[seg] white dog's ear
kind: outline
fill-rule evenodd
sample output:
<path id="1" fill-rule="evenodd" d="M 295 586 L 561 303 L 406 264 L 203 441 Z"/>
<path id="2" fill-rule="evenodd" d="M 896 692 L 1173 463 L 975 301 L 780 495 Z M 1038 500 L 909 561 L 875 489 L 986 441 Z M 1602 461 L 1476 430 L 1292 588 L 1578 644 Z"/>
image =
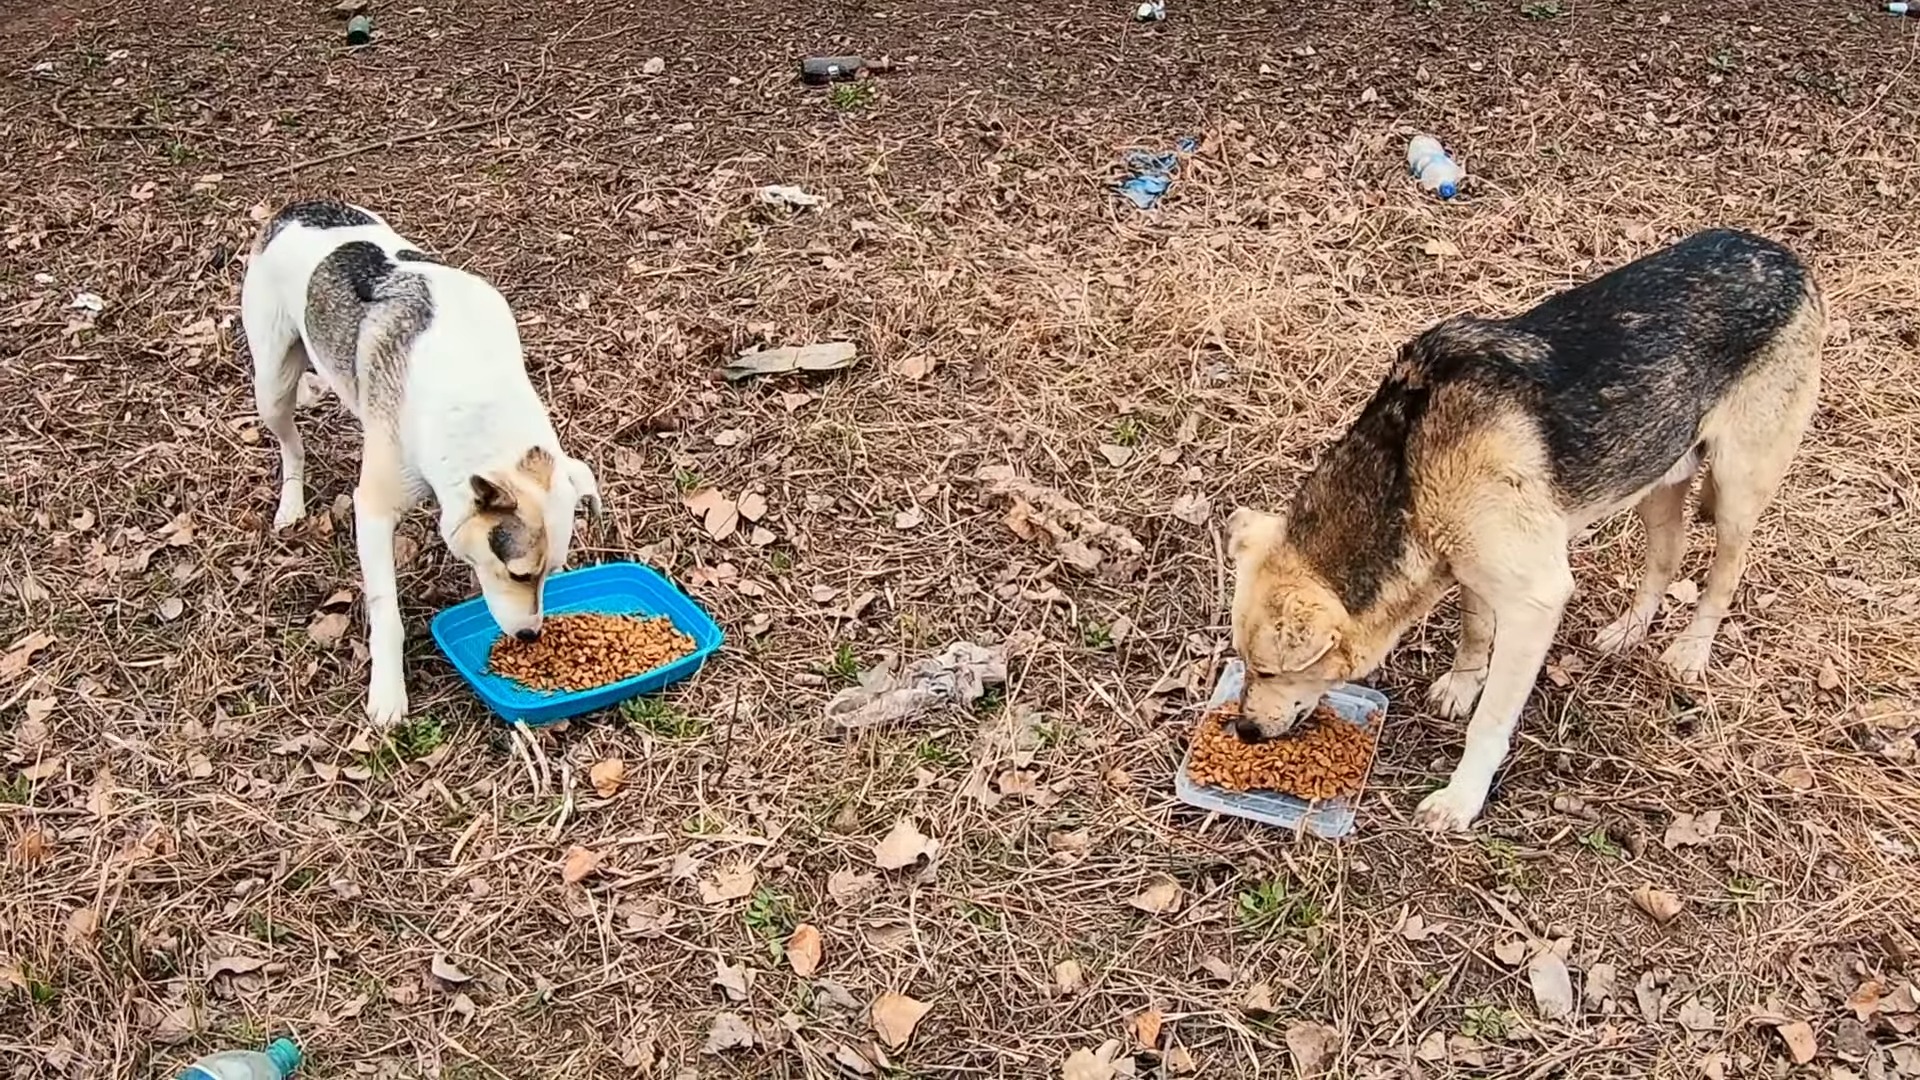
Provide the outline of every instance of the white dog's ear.
<path id="1" fill-rule="evenodd" d="M 565 461 L 564 470 L 575 490 L 577 501 L 584 501 L 588 503 L 592 512 L 597 516 L 603 509 L 600 491 L 595 475 L 590 467 L 583 461 L 569 457 Z"/>
<path id="2" fill-rule="evenodd" d="M 1281 516 L 1260 512 L 1244 507 L 1234 509 L 1227 522 L 1227 544 L 1229 556 L 1237 561 L 1251 553 L 1272 547 L 1284 535 L 1285 519 Z"/>

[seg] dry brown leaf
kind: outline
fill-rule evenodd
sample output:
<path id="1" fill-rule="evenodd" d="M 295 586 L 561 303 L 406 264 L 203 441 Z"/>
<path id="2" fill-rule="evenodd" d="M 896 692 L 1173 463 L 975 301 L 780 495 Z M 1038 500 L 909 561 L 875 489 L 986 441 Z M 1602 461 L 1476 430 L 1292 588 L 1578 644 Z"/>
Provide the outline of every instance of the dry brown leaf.
<path id="1" fill-rule="evenodd" d="M 1085 986 L 1084 972 L 1080 963 L 1069 958 L 1056 964 L 1053 970 L 1055 992 L 1061 996 L 1068 996 L 1080 992 Z"/>
<path id="2" fill-rule="evenodd" d="M 1151 1006 L 1129 1019 L 1128 1026 L 1140 1047 L 1149 1050 L 1158 1050 L 1164 1022 L 1163 1014 L 1155 1007 Z"/>
<path id="3" fill-rule="evenodd" d="M 722 541 L 734 534 L 738 527 L 741 517 L 738 505 L 717 489 L 705 488 L 690 494 L 683 499 L 683 505 L 701 519 L 705 530 L 713 540 Z"/>
<path id="4" fill-rule="evenodd" d="M 350 620 L 348 614 L 337 612 L 328 612 L 318 616 L 310 623 L 307 631 L 310 639 L 317 645 L 323 648 L 332 648 L 343 638 L 350 626 Z"/>
<path id="5" fill-rule="evenodd" d="M 715 962 L 716 972 L 712 979 L 713 984 L 720 987 L 729 1001 L 740 1002 L 747 1000 L 754 975 L 753 971 L 742 964 L 729 964 L 716 957 Z"/>
<path id="6" fill-rule="evenodd" d="M 764 495 L 758 492 L 748 492 L 739 499 L 737 505 L 737 510 L 740 516 L 750 522 L 758 522 L 763 518 L 768 508 L 767 500 Z"/>
<path id="7" fill-rule="evenodd" d="M 897 511 L 894 517 L 894 527 L 905 532 L 918 528 L 924 521 L 924 513 L 917 505 Z"/>
<path id="8" fill-rule="evenodd" d="M 1131 447 L 1115 444 L 1101 444 L 1098 449 L 1109 465 L 1116 467 L 1123 466 L 1133 458 L 1135 452 Z"/>
<path id="9" fill-rule="evenodd" d="M 1272 988 L 1269 982 L 1261 981 L 1251 985 L 1242 997 L 1241 1004 L 1242 1011 L 1255 1018 L 1270 1016 L 1275 1012 L 1272 997 Z"/>
<path id="10" fill-rule="evenodd" d="M 223 974 L 240 975 L 252 973 L 265 965 L 266 960 L 239 956 L 224 956 L 209 961 L 206 968 L 206 979 L 212 980 Z"/>
<path id="11" fill-rule="evenodd" d="M 190 1001 L 179 1005 L 155 1017 L 152 1028 L 152 1038 L 161 1045 L 174 1046 L 187 1042 L 200 1031 L 200 1012 Z"/>
<path id="12" fill-rule="evenodd" d="M 1516 967 L 1525 962 L 1529 954 L 1529 945 L 1525 939 L 1518 937 L 1506 937 L 1496 942 L 1493 951 L 1495 958 L 1504 966 L 1511 968 Z"/>
<path id="13" fill-rule="evenodd" d="M 156 609 L 156 613 L 159 619 L 164 622 L 170 622 L 179 618 L 184 612 L 184 601 L 178 597 L 168 597 L 161 602 Z"/>
<path id="14" fill-rule="evenodd" d="M 1716 833 L 1723 815 L 1718 809 L 1708 811 L 1697 816 L 1689 813 L 1677 813 L 1665 832 L 1662 843 L 1669 850 L 1676 850 L 1681 847 L 1707 844 Z"/>
<path id="15" fill-rule="evenodd" d="M 618 792 L 624 780 L 626 769 L 624 758 L 615 757 L 603 760 L 595 764 L 589 771 L 589 779 L 596 793 L 603 798 L 610 798 Z"/>
<path id="16" fill-rule="evenodd" d="M 1537 1010 L 1542 1018 L 1550 1021 L 1562 1019 L 1573 1012 L 1575 1002 L 1569 971 L 1563 959 L 1551 949 L 1542 949 L 1534 954 L 1528 965 L 1528 979 Z"/>
<path id="17" fill-rule="evenodd" d="M 859 872 L 849 868 L 844 868 L 830 874 L 826 884 L 828 895 L 832 898 L 843 903 L 855 898 L 878 886 L 879 880 L 878 875 L 867 872 Z"/>
<path id="18" fill-rule="evenodd" d="M 1669 585 L 1666 591 L 1666 595 L 1675 602 L 1684 605 L 1691 605 L 1698 601 L 1700 594 L 1699 586 L 1693 580 L 1684 578 L 1675 581 Z"/>
<path id="19" fill-rule="evenodd" d="M 878 866 L 890 870 L 900 869 L 915 864 L 923 857 L 931 858 L 938 848 L 938 843 L 921 834 L 910 819 L 902 818 L 874 848 L 875 861 Z"/>
<path id="20" fill-rule="evenodd" d="M 1775 1029 L 1784 1043 L 1793 1062 L 1797 1065 L 1805 1065 L 1815 1057 L 1817 1052 L 1817 1044 L 1813 1030 L 1806 1021 L 1790 1021 L 1779 1025 Z"/>
<path id="21" fill-rule="evenodd" d="M 1171 505 L 1170 514 L 1177 519 L 1192 525 L 1204 525 L 1210 516 L 1212 508 L 1210 499 L 1202 494 L 1196 495 L 1191 494 L 1178 496 Z"/>
<path id="22" fill-rule="evenodd" d="M 1880 1010 L 1882 1002 L 1883 986 L 1880 981 L 1871 979 L 1859 985 L 1846 1001 L 1847 1007 L 1854 1011 L 1859 1021 L 1867 1022 Z"/>
<path id="23" fill-rule="evenodd" d="M 1130 907 L 1153 914 L 1168 914 L 1177 910 L 1181 902 L 1181 889 L 1178 883 L 1170 877 L 1159 876 L 1141 892 L 1128 901 Z"/>
<path id="24" fill-rule="evenodd" d="M 1452 241 L 1442 238 L 1430 238 L 1422 244 L 1421 249 L 1424 254 L 1435 257 L 1447 256 L 1458 257 L 1461 253 L 1460 248 Z"/>
<path id="25" fill-rule="evenodd" d="M 707 1039 L 702 1052 L 708 1055 L 715 1055 L 731 1049 L 752 1047 L 756 1041 L 752 1026 L 737 1014 L 730 1012 L 721 1012 L 716 1014 L 711 1023 Z"/>
<path id="26" fill-rule="evenodd" d="M 1675 1011 L 1675 1017 L 1682 1027 L 1695 1032 L 1711 1032 L 1720 1029 L 1720 1020 L 1716 1011 L 1696 998 L 1689 998 Z"/>
<path id="27" fill-rule="evenodd" d="M 803 978 L 811 977 L 818 971 L 823 957 L 823 940 L 820 932 L 813 924 L 804 923 L 797 925 L 785 944 L 785 952 L 789 965 L 795 974 Z"/>
<path id="28" fill-rule="evenodd" d="M 1297 1075 L 1308 1080 L 1324 1073 L 1341 1041 L 1339 1033 L 1327 1025 L 1309 1021 L 1301 1021 L 1289 1025 L 1284 1034 L 1285 1043 L 1293 1060 Z"/>
<path id="29" fill-rule="evenodd" d="M 757 872 L 750 865 L 736 864 L 719 870 L 708 880 L 700 883 L 700 892 L 703 903 L 711 905 L 739 899 L 752 894 L 758 883 Z"/>
<path id="30" fill-rule="evenodd" d="M 1814 788 L 1816 782 L 1814 772 L 1806 765 L 1794 765 L 1781 770 L 1777 775 L 1777 779 L 1788 788 L 1795 791 L 1807 791 Z"/>
<path id="31" fill-rule="evenodd" d="M 1659 924 L 1665 924 L 1678 915 L 1684 908 L 1684 901 L 1673 893 L 1657 889 L 1649 884 L 1643 884 L 1633 891 L 1632 896 L 1633 904 Z"/>
<path id="32" fill-rule="evenodd" d="M 43 631 L 36 631 L 28 634 L 15 641 L 4 654 L 0 654 L 0 682 L 8 681 L 25 672 L 35 654 L 55 642 L 54 636 Z"/>
<path id="33" fill-rule="evenodd" d="M 1116 1059 L 1122 1059 L 1123 1047 L 1119 1039 L 1110 1039 L 1097 1049 L 1083 1048 L 1074 1052 L 1061 1064 L 1061 1080 L 1114 1080 L 1117 1074 Z"/>
<path id="34" fill-rule="evenodd" d="M 1176 1045 L 1167 1050 L 1163 1057 L 1167 1070 L 1174 1075 L 1186 1075 L 1194 1073 L 1197 1069 L 1197 1063 L 1190 1052 L 1184 1046 Z"/>
<path id="35" fill-rule="evenodd" d="M 69 917 L 66 930 L 66 941 L 69 947 L 79 948 L 90 944 L 98 933 L 100 919 L 99 912 L 91 907 L 82 907 L 74 911 Z"/>
<path id="36" fill-rule="evenodd" d="M 574 845 L 568 850 L 563 859 L 561 873 L 563 881 L 568 884 L 575 884 L 596 872 L 604 859 L 604 854 L 579 845 Z"/>
<path id="37" fill-rule="evenodd" d="M 472 977 L 454 963 L 444 954 L 436 953 L 430 964 L 430 971 L 434 977 L 448 984 L 460 984 L 470 981 Z"/>
<path id="38" fill-rule="evenodd" d="M 870 1008 L 870 1021 L 872 1028 L 889 1049 L 898 1050 L 910 1040 L 918 1024 L 930 1010 L 931 1006 L 899 993 L 887 992 L 875 999 Z"/>

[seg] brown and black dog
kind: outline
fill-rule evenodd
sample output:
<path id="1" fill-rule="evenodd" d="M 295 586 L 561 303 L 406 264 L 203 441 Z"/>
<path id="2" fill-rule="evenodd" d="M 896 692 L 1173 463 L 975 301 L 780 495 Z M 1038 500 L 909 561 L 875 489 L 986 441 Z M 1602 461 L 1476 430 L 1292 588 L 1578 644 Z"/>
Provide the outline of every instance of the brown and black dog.
<path id="1" fill-rule="evenodd" d="M 1302 486 L 1285 518 L 1240 508 L 1229 521 L 1234 572 L 1233 641 L 1248 670 L 1241 733 L 1252 740 L 1282 734 L 1334 684 L 1370 674 L 1405 630 L 1459 584 L 1463 629 L 1452 669 L 1433 684 L 1429 696 L 1442 715 L 1470 717 L 1463 756 L 1448 783 L 1419 804 L 1417 820 L 1433 830 L 1463 830 L 1477 817 L 1573 589 L 1567 545 L 1587 525 L 1627 507 L 1635 508 L 1648 534 L 1645 573 L 1628 611 L 1597 635 L 1596 646 L 1611 653 L 1642 642 L 1685 552 L 1688 492 L 1702 472 L 1701 508 L 1715 523 L 1717 552 L 1692 622 L 1662 654 L 1665 665 L 1681 679 L 1699 678 L 1742 573 L 1751 531 L 1773 496 L 1814 412 L 1826 318 L 1822 295 L 1806 267 L 1787 249 L 1755 235 L 1719 229 L 1698 234 L 1507 319 L 1451 318 L 1406 344 L 1375 395 Z"/>

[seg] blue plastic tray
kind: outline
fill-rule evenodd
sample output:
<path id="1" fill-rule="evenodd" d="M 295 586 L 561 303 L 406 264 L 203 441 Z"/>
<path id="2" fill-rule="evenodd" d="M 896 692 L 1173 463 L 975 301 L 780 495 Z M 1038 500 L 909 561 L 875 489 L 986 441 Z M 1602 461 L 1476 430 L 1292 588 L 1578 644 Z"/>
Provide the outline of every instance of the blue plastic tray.
<path id="1" fill-rule="evenodd" d="M 1324 839 L 1338 840 L 1354 829 L 1358 800 L 1364 789 L 1364 777 L 1361 792 L 1315 804 L 1290 795 L 1268 791 L 1232 792 L 1216 786 L 1195 784 L 1190 777 L 1191 743 L 1175 777 L 1176 795 L 1183 803 L 1288 829 L 1302 829 Z M 1363 727 L 1371 714 L 1380 713 L 1383 731 L 1388 699 L 1376 690 L 1353 684 L 1340 684 L 1322 698 L 1345 719 Z M 1202 718 L 1239 695 L 1245 668 L 1236 658 L 1224 668 Z"/>
<path id="2" fill-rule="evenodd" d="M 628 698 L 656 691 L 696 673 L 724 641 L 723 632 L 710 615 L 653 568 L 639 563 L 617 561 L 554 574 L 545 583 L 544 602 L 547 615 L 587 612 L 667 617 L 696 644 L 694 652 L 654 670 L 590 690 L 574 692 L 540 692 L 487 671 L 490 648 L 502 632 L 478 596 L 441 612 L 431 622 L 431 633 L 445 655 L 488 707 L 505 720 L 541 726 L 610 706 Z"/>

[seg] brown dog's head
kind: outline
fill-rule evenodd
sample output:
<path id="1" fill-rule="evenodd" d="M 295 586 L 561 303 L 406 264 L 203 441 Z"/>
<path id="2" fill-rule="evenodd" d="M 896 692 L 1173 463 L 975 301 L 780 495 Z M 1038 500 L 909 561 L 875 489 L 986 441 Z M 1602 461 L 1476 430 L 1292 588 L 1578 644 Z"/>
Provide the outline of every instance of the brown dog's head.
<path id="1" fill-rule="evenodd" d="M 1353 677 L 1350 643 L 1353 637 L 1349 613 L 1333 590 L 1287 543 L 1284 518 L 1240 508 L 1228 519 L 1229 553 L 1235 572 L 1232 611 L 1232 641 L 1247 670 L 1241 714 L 1235 731 L 1250 742 L 1282 735 L 1309 713 L 1332 686 Z"/>
<path id="2" fill-rule="evenodd" d="M 541 630 L 543 585 L 548 574 L 564 566 L 570 544 L 575 506 L 584 498 L 598 503 L 598 488 L 590 469 L 582 462 L 564 457 L 559 461 L 545 449 L 534 446 L 511 467 L 473 475 L 469 481 L 472 502 L 463 518 L 450 511 L 444 519 L 455 522 L 445 534 L 450 550 L 473 568 L 489 612 L 503 632 L 525 640 L 535 639 Z"/>

